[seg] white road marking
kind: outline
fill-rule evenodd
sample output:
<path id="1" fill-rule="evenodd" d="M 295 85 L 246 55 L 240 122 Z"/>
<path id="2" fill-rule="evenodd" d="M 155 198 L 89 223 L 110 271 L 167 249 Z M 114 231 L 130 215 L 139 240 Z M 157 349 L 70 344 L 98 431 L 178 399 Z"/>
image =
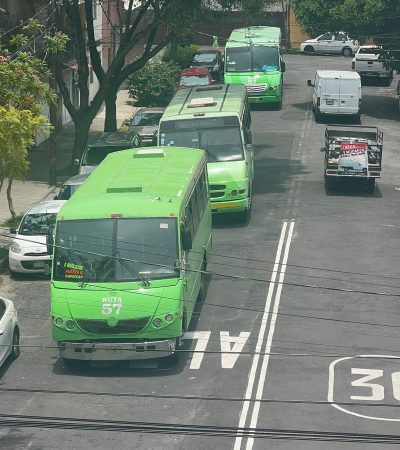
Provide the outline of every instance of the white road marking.
<path id="1" fill-rule="evenodd" d="M 258 417 L 264 388 L 266 381 L 267 372 L 275 329 L 277 318 L 280 302 L 283 283 L 285 276 L 286 266 L 288 259 L 290 247 L 292 241 L 294 226 L 294 220 L 290 224 L 288 235 L 286 242 L 277 288 L 272 316 L 264 354 L 256 394 L 256 400 L 254 404 L 253 411 L 250 424 L 250 428 L 256 428 L 257 426 Z M 246 450 L 252 450 L 254 443 L 254 438 L 249 436 L 246 447 Z"/>
<path id="2" fill-rule="evenodd" d="M 220 331 L 221 358 L 221 362 L 222 368 L 226 368 L 231 369 L 233 368 L 250 335 L 250 332 L 241 332 L 238 337 L 229 335 L 229 331 Z M 230 343 L 233 343 L 233 346 L 231 347 Z"/>
<path id="3" fill-rule="evenodd" d="M 185 339 L 196 339 L 197 341 L 195 348 L 195 352 L 193 354 L 190 365 L 190 369 L 194 369 L 196 370 L 200 368 L 202 361 L 204 357 L 204 353 L 210 338 L 211 331 L 198 331 L 196 332 L 186 332 L 184 336 Z"/>
<path id="4" fill-rule="evenodd" d="M 283 224 L 272 273 L 267 295 L 265 307 L 263 315 L 256 345 L 255 352 L 249 374 L 248 381 L 241 413 L 239 418 L 238 429 L 244 428 L 246 421 L 250 405 L 250 400 L 253 390 L 258 366 L 260 358 L 260 354 L 264 340 L 268 320 L 272 301 L 272 297 L 275 286 L 275 283 L 279 267 L 279 263 L 281 259 L 282 250 L 286 234 L 287 223 L 286 220 Z M 234 450 L 240 450 L 242 441 L 242 437 L 238 435 L 235 439 Z"/>
<path id="5" fill-rule="evenodd" d="M 400 418 L 389 418 L 370 416 L 351 411 L 344 408 L 340 406 L 334 402 L 334 388 L 335 370 L 335 366 L 340 362 L 347 360 L 358 358 L 365 358 L 394 359 L 398 360 L 400 357 L 391 355 L 359 355 L 353 356 L 340 358 L 332 362 L 329 367 L 328 393 L 327 398 L 328 402 L 335 408 L 340 411 L 345 413 L 351 415 L 361 418 L 372 420 L 383 421 L 396 422 L 400 422 Z"/>

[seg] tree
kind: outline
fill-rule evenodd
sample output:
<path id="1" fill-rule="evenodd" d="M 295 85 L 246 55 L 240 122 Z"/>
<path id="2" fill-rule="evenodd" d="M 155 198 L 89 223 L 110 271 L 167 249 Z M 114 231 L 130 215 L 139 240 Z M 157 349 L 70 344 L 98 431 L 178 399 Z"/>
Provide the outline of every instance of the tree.
<path id="1" fill-rule="evenodd" d="M 86 145 L 90 126 L 104 102 L 106 108 L 105 131 L 116 131 L 116 97 L 121 84 L 132 74 L 139 70 L 171 41 L 179 42 L 180 38 L 189 36 L 194 25 L 203 15 L 209 6 L 224 8 L 241 8 L 248 14 L 253 14 L 276 0 L 145 0 L 138 2 L 131 0 L 125 2 L 113 0 L 120 23 L 112 25 L 119 37 L 119 44 L 114 59 L 106 70 L 102 66 L 101 58 L 97 50 L 93 21 L 93 9 L 92 0 L 83 0 L 84 15 L 81 10 L 82 1 L 76 0 L 61 0 L 61 12 L 55 11 L 55 22 L 58 29 L 64 31 L 70 38 L 76 58 L 79 95 L 79 106 L 75 107 L 62 76 L 62 55 L 52 57 L 50 63 L 53 68 L 64 103 L 75 124 L 75 138 L 71 161 L 80 157 Z M 89 62 L 99 82 L 99 87 L 92 101 L 90 103 L 88 86 L 89 72 Z M 133 62 L 128 61 L 128 55 L 134 47 L 143 49 Z M 104 0 L 100 4 L 106 17 L 111 21 L 104 6 L 108 3 Z M 165 36 L 155 44 L 157 35 L 162 30 Z M 66 21 L 61 20 L 64 13 Z M 85 36 L 84 29 L 88 30 Z"/>
<path id="2" fill-rule="evenodd" d="M 292 6 L 298 21 L 306 31 L 313 35 L 317 35 L 327 31 L 348 31 L 354 36 L 360 39 L 367 37 L 372 37 L 375 43 L 383 45 L 388 62 L 394 68 L 400 70 L 399 58 L 400 38 L 400 2 L 395 0 L 292 0 Z"/>
<path id="3" fill-rule="evenodd" d="M 14 178 L 24 178 L 29 167 L 27 159 L 27 149 L 34 144 L 34 138 L 39 129 L 48 127 L 47 119 L 43 115 L 43 104 L 54 101 L 54 94 L 43 79 L 50 75 L 48 69 L 42 61 L 35 57 L 24 52 L 13 54 L 3 49 L 0 53 L 0 143 L 0 191 L 3 185 L 4 180 L 8 178 L 7 197 L 11 215 L 15 218 L 15 212 L 12 201 L 11 190 Z"/>
<path id="4" fill-rule="evenodd" d="M 12 106 L 8 108 L 0 107 L 0 128 L 2 131 L 0 134 L 0 157 L 1 179 L 0 190 L 6 177 L 8 180 L 7 190 L 6 192 L 9 209 L 13 219 L 15 219 L 16 215 L 12 200 L 11 189 L 14 178 L 24 178 L 29 167 L 29 163 L 27 159 L 27 149 L 34 144 L 34 137 L 37 131 L 46 125 L 46 118 L 42 115 L 38 115 L 28 110 L 19 110 Z"/>

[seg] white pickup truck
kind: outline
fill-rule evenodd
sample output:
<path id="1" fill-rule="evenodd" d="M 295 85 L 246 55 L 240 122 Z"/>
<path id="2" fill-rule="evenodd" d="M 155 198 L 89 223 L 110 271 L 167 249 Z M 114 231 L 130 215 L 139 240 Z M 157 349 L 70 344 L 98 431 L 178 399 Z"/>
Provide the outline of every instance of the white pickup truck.
<path id="1" fill-rule="evenodd" d="M 386 85 L 390 86 L 393 78 L 393 70 L 384 66 L 383 62 L 380 57 L 382 51 L 381 47 L 374 45 L 366 45 L 359 48 L 352 61 L 352 69 L 357 72 L 361 78 L 373 78 L 385 80 Z"/>

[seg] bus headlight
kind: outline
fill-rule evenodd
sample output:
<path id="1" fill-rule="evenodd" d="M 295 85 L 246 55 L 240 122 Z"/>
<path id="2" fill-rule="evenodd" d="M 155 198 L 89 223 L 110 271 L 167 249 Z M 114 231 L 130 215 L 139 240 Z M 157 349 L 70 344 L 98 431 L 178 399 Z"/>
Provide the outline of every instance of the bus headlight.
<path id="1" fill-rule="evenodd" d="M 157 328 L 160 328 L 162 325 L 162 320 L 158 318 L 155 318 L 152 323 L 153 323 L 153 326 Z"/>
<path id="2" fill-rule="evenodd" d="M 236 197 L 238 195 L 238 191 L 236 190 L 232 190 L 231 192 L 231 196 L 234 197 Z"/>
<path id="3" fill-rule="evenodd" d="M 171 322 L 172 322 L 174 318 L 172 314 L 168 314 L 165 316 L 165 320 L 170 323 Z"/>
<path id="4" fill-rule="evenodd" d="M 66 321 L 65 326 L 68 330 L 73 330 L 75 326 L 75 325 L 73 320 L 70 319 Z"/>
<path id="5" fill-rule="evenodd" d="M 61 317 L 57 317 L 55 320 L 56 325 L 61 326 L 63 323 L 63 319 Z"/>

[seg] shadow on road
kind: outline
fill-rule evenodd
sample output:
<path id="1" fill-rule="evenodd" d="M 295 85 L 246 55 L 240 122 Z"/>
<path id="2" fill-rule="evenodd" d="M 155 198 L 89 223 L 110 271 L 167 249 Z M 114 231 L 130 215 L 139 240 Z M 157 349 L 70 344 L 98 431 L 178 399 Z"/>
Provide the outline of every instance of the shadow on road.
<path id="1" fill-rule="evenodd" d="M 382 198 L 382 194 L 379 188 L 379 180 L 376 185 L 374 192 L 370 193 L 366 192 L 365 182 L 364 184 L 361 180 L 353 180 L 349 179 L 347 180 L 341 180 L 337 182 L 335 186 L 331 187 L 328 191 L 325 186 L 326 195 L 330 197 L 355 197 L 378 198 Z"/>

